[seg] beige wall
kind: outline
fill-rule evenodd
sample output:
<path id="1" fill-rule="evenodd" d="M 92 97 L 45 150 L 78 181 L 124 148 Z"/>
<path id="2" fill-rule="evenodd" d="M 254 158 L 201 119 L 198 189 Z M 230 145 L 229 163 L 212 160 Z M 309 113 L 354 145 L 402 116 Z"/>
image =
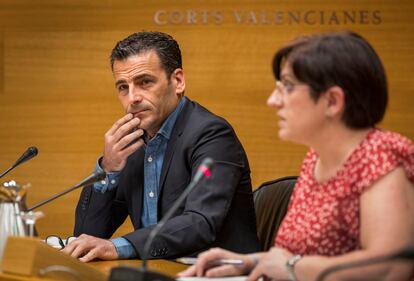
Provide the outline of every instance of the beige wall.
<path id="1" fill-rule="evenodd" d="M 216 1 L 189 1 L 83 0 L 57 1 L 1 0 L 0 6 L 0 170 L 4 170 L 15 161 L 27 147 L 34 145 L 39 148 L 39 156 L 18 168 L 2 180 L 14 179 L 22 183 L 31 182 L 33 186 L 28 195 L 28 206 L 76 183 L 89 174 L 102 150 L 103 134 L 123 113 L 117 99 L 108 62 L 110 51 L 116 42 L 132 32 L 142 30 L 159 30 L 172 34 L 181 44 L 187 83 L 186 94 L 227 119 L 233 124 L 249 156 L 254 185 L 280 176 L 297 174 L 305 151 L 304 147 L 282 142 L 277 139 L 277 127 L 275 113 L 266 107 L 265 102 L 274 85 L 270 64 L 274 52 L 283 43 L 301 34 L 323 31 L 350 29 L 360 33 L 370 40 L 382 58 L 389 76 L 390 100 L 388 111 L 382 127 L 400 132 L 414 140 L 414 80 L 413 49 L 414 39 L 413 24 L 414 2 L 397 0 L 343 1 L 310 0 L 268 1 Z M 67 235 L 72 233 L 74 212 L 79 192 L 75 192 L 41 208 L 47 215 L 37 224 L 42 236 L 54 234 Z M 354 17 L 353 21 L 345 17 L 343 11 Z M 127 225 L 120 232 L 126 231 Z"/>

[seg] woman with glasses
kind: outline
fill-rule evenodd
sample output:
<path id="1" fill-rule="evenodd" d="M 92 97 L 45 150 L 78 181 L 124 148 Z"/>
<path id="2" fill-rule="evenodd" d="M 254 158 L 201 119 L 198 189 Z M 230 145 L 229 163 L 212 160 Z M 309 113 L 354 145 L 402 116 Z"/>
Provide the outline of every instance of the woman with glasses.
<path id="1" fill-rule="evenodd" d="M 273 70 L 277 86 L 268 99 L 267 104 L 278 112 L 279 138 L 308 146 L 309 150 L 302 165 L 301 172 L 290 201 L 287 213 L 277 233 L 274 246 L 269 252 L 242 255 L 219 249 L 212 249 L 200 254 L 196 264 L 178 275 L 181 276 L 206 276 L 210 277 L 249 274 L 248 281 L 256 280 L 261 277 L 277 280 L 317 280 L 321 273 L 336 266 L 386 255 L 414 243 L 414 145 L 412 141 L 396 133 L 376 128 L 384 116 L 388 100 L 387 83 L 383 66 L 377 54 L 367 41 L 355 33 L 333 33 L 303 37 L 288 44 L 277 52 L 273 61 Z M 413 263 L 392 261 L 335 272 L 323 280 L 410 280 L 413 276 Z M 241 259 L 244 266 L 224 265 L 209 268 L 210 261 L 219 259 Z"/>

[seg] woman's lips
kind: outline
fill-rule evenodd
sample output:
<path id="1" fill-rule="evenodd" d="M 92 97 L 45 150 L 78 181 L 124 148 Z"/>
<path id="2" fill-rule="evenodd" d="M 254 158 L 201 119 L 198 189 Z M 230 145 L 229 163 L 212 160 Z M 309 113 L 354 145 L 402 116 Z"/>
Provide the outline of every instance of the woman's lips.
<path id="1" fill-rule="evenodd" d="M 278 123 L 279 127 L 283 125 L 285 122 L 285 118 L 279 115 L 278 116 Z"/>

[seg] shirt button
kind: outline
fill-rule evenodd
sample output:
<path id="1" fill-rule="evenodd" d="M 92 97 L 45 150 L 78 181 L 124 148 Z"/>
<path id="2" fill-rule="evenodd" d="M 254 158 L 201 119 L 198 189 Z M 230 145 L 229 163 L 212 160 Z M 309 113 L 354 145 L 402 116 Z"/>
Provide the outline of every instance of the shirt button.
<path id="1" fill-rule="evenodd" d="M 147 160 L 149 161 L 147 162 L 152 162 L 152 160 L 153 160 L 151 156 L 149 156 Z"/>
<path id="2" fill-rule="evenodd" d="M 111 181 L 111 184 L 115 184 L 116 182 L 115 178 L 114 180 L 113 178 Z"/>
<path id="3" fill-rule="evenodd" d="M 154 197 L 154 193 L 151 191 L 149 194 L 149 195 L 152 199 Z"/>

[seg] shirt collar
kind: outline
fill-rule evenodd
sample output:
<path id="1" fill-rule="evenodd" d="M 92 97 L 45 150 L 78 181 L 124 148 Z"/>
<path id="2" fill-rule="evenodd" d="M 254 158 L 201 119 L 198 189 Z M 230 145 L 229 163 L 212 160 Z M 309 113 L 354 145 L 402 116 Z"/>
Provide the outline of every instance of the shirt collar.
<path id="1" fill-rule="evenodd" d="M 161 135 L 167 139 L 169 139 L 171 135 L 174 126 L 177 118 L 182 109 L 186 102 L 186 98 L 185 96 L 181 98 L 179 103 L 175 110 L 174 110 L 164 122 L 160 129 L 159 130 L 156 135 L 160 134 Z"/>

